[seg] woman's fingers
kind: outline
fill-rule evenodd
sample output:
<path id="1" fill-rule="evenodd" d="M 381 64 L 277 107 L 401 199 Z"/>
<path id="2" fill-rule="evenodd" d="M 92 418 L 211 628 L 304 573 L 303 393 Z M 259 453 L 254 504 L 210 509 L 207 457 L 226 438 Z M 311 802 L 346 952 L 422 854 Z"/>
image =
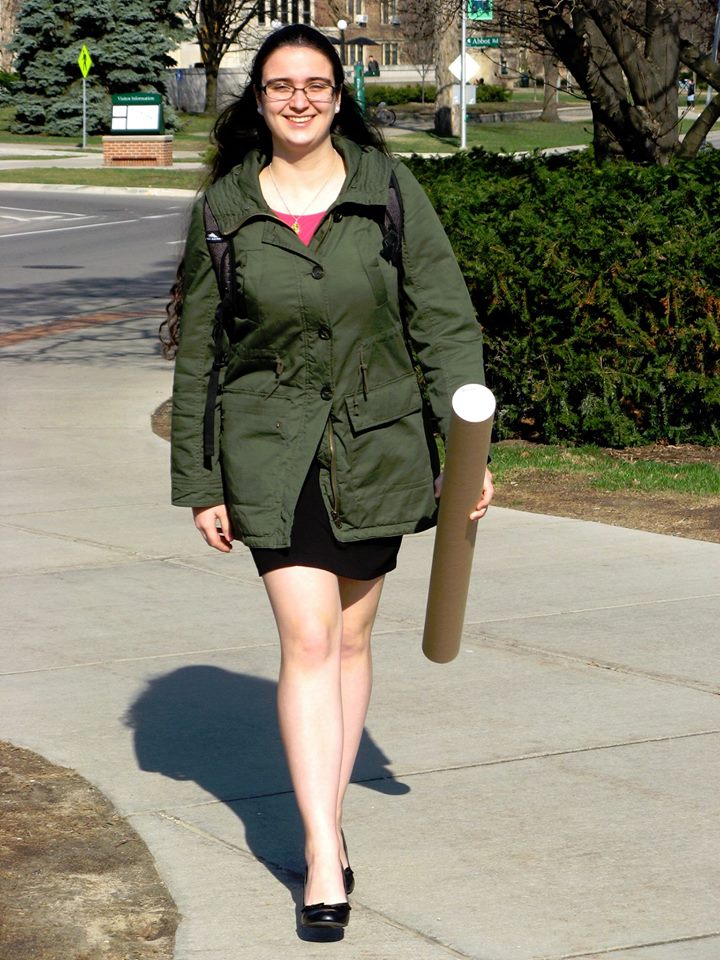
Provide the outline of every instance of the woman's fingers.
<path id="1" fill-rule="evenodd" d="M 478 520 L 483 518 L 487 512 L 494 493 L 492 474 L 489 469 L 486 469 L 482 495 L 480 500 L 477 504 L 475 510 L 468 516 L 472 520 Z"/>
<path id="2" fill-rule="evenodd" d="M 193 508 L 193 514 L 195 525 L 208 545 L 222 552 L 229 553 L 232 549 L 233 532 L 225 505 L 218 505 L 213 507 L 203 508 Z"/>

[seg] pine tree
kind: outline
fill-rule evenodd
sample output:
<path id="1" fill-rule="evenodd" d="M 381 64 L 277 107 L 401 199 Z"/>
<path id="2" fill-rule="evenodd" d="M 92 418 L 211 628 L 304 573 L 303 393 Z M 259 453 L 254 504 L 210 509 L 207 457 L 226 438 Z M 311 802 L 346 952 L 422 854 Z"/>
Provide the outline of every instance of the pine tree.
<path id="1" fill-rule="evenodd" d="M 182 0 L 25 0 L 18 13 L 16 38 L 13 44 L 16 69 L 21 79 L 14 96 L 15 116 L 13 131 L 21 133 L 40 133 L 69 136 L 80 133 L 82 125 L 82 80 L 77 61 L 83 44 L 89 48 L 93 63 L 87 82 L 87 128 L 90 133 L 110 132 L 111 94 L 135 92 L 164 92 L 165 69 L 174 63 L 167 54 L 188 34 L 179 16 Z M 166 105 L 166 123 L 171 116 Z"/>

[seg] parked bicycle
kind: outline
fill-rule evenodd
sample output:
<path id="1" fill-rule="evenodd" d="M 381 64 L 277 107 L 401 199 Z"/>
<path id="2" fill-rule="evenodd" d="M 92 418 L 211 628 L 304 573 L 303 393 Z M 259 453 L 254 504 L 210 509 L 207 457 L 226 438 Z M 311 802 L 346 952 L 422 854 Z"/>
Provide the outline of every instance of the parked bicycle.
<path id="1" fill-rule="evenodd" d="M 391 126 L 395 124 L 397 118 L 395 112 L 387 106 L 385 102 L 380 102 L 372 115 L 372 119 L 379 124 Z"/>

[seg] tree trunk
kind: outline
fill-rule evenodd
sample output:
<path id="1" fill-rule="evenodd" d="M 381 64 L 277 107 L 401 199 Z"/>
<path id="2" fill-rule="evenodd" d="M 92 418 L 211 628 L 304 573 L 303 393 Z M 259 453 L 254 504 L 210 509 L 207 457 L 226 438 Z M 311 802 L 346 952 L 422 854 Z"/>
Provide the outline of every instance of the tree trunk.
<path id="1" fill-rule="evenodd" d="M 544 51 L 543 56 L 544 86 L 544 98 L 543 107 L 540 120 L 546 122 L 554 122 L 558 120 L 558 106 L 557 101 L 559 81 L 559 65 L 557 60 L 550 51 Z"/>
<path id="2" fill-rule="evenodd" d="M 218 69 L 213 65 L 205 64 L 206 92 L 205 112 L 215 116 L 218 112 L 218 105 L 217 101 L 218 87 Z"/>
<path id="3" fill-rule="evenodd" d="M 18 0 L 3 0 L 0 3 L 0 70 L 11 71 L 13 60 L 13 55 L 8 48 L 8 45 L 14 37 L 15 33 L 15 22 L 18 5 Z"/>
<path id="4" fill-rule="evenodd" d="M 577 0 L 571 5 L 570 20 L 564 18 L 556 0 L 533 0 L 545 38 L 556 55 L 568 68 L 590 101 L 593 112 L 596 158 L 602 160 L 620 151 L 634 162 L 666 163 L 678 149 L 677 84 L 679 65 L 679 17 L 676 5 L 650 0 L 637 7 L 638 21 L 628 14 L 627 5 L 616 0 Z"/>
<path id="5" fill-rule="evenodd" d="M 458 55 L 459 45 L 459 29 L 456 15 L 452 15 L 445 22 L 438 24 L 439 34 L 436 71 L 437 95 L 435 105 L 435 133 L 439 136 L 460 136 L 460 106 L 453 104 L 453 95 L 452 87 L 457 81 L 449 71 L 448 67 Z"/>

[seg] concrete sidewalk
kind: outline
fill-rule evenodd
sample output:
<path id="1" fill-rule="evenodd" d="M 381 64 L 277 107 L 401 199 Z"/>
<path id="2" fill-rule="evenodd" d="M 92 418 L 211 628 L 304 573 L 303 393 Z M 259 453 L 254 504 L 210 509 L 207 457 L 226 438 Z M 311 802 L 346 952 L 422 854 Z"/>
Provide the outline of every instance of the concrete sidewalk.
<path id="1" fill-rule="evenodd" d="M 357 882 L 350 925 L 341 944 L 305 942 L 295 931 L 303 865 L 301 835 L 277 734 L 273 700 L 279 653 L 273 621 L 249 555 L 240 545 L 229 559 L 206 549 L 185 512 L 168 506 L 168 445 L 150 432 L 150 412 L 170 393 L 171 369 L 152 347 L 159 317 L 149 315 L 3 348 L 0 523 L 3 645 L 0 736 L 76 769 L 105 792 L 144 837 L 184 917 L 177 937 L 176 960 L 268 960 L 340 956 L 353 960 L 524 960 L 574 958 L 637 960 L 716 960 L 720 955 L 718 819 L 720 815 L 720 674 L 717 638 L 720 619 L 720 545 L 494 508 L 481 526 L 464 645 L 457 662 L 440 667 L 423 660 L 419 646 L 433 533 L 405 539 L 398 570 L 389 576 L 375 633 L 376 689 L 347 810 L 346 831 Z"/>

